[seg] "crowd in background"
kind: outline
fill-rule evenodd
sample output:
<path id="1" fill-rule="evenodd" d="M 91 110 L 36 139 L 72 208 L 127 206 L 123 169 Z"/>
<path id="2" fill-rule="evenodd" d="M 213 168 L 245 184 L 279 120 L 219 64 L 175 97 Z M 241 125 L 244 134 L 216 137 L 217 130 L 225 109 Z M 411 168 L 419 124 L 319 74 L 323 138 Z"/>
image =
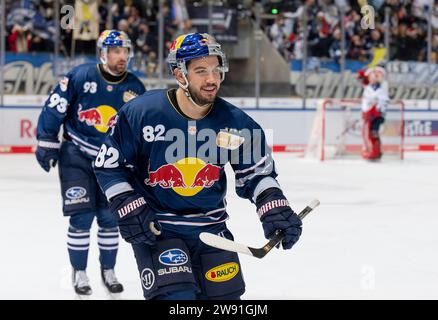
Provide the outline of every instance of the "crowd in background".
<path id="1" fill-rule="evenodd" d="M 110 8 L 107 0 L 98 0 L 98 10 L 99 32 L 112 27 L 125 32 L 130 38 L 134 48 L 134 66 L 148 73 L 154 73 L 157 67 L 158 39 L 158 6 L 157 1 L 149 0 L 113 0 Z M 7 14 L 7 34 L 6 51 L 15 53 L 36 52 L 53 52 L 54 16 L 54 0 L 26 0 L 18 2 L 11 0 L 7 0 L 6 10 Z M 164 36 L 164 47 L 169 49 L 172 39 L 178 35 L 192 31 L 185 0 L 167 0 L 163 2 Z M 96 40 L 78 40 L 73 38 L 73 30 L 69 28 L 60 28 L 60 51 L 62 55 L 67 57 L 80 54 L 96 54 Z M 75 0 L 61 0 L 61 5 L 75 5 Z M 31 16 L 33 11 L 37 16 Z"/>
<path id="2" fill-rule="evenodd" d="M 288 7 L 281 9 L 281 13 L 277 15 L 273 23 L 265 27 L 275 47 L 288 59 L 301 59 L 303 54 L 303 25 L 307 25 L 308 56 L 333 59 L 337 61 L 341 58 L 341 8 L 344 12 L 345 50 L 347 59 L 362 61 L 367 61 L 371 59 L 375 48 L 384 48 L 385 20 L 385 10 L 389 9 L 389 44 L 390 60 L 413 61 L 427 61 L 427 13 L 431 7 L 432 43 L 432 60 L 436 63 L 438 48 L 438 4 L 431 0 L 388 0 L 360 1 L 336 0 L 296 0 L 289 2 Z M 375 12 L 374 29 L 361 27 L 362 18 L 361 7 L 366 4 L 372 5 Z M 307 20 L 302 19 L 305 10 L 307 14 Z"/>
<path id="3" fill-rule="evenodd" d="M 338 60 L 341 56 L 341 19 L 340 8 L 344 9 L 346 59 L 366 61 L 372 58 L 373 49 L 384 47 L 384 23 L 385 9 L 390 7 L 390 60 L 406 60 L 423 61 L 427 60 L 427 8 L 432 8 L 432 60 L 436 61 L 438 49 L 438 5 L 432 0 L 371 0 L 367 2 L 375 8 L 375 29 L 362 29 L 360 7 L 367 3 L 360 0 L 292 0 L 288 1 L 266 0 L 225 0 L 213 1 L 213 5 L 223 5 L 250 11 L 249 17 L 254 19 L 254 9 L 256 1 L 262 6 L 266 19 L 262 19 L 262 27 L 274 46 L 287 60 L 302 59 L 304 25 L 307 29 L 308 56 Z M 150 73 L 154 73 L 157 63 L 158 41 L 158 1 L 150 0 L 113 0 L 110 9 L 107 0 L 97 0 L 98 6 L 99 32 L 107 28 L 110 22 L 114 28 L 127 32 L 133 44 L 135 52 L 134 61 L 136 66 Z M 54 0 L 6 0 L 7 30 L 6 49 L 10 52 L 53 52 L 54 16 Z M 207 0 L 194 1 L 188 0 L 165 0 L 163 4 L 164 32 L 165 51 L 170 45 L 172 40 L 179 34 L 194 31 L 188 12 L 187 7 L 206 5 Z M 72 29 L 61 28 L 60 51 L 64 56 L 83 53 L 88 54 L 95 54 L 95 41 L 72 41 Z M 75 5 L 75 0 L 61 0 L 61 6 L 66 4 Z M 304 12 L 308 16 L 303 19 Z"/>

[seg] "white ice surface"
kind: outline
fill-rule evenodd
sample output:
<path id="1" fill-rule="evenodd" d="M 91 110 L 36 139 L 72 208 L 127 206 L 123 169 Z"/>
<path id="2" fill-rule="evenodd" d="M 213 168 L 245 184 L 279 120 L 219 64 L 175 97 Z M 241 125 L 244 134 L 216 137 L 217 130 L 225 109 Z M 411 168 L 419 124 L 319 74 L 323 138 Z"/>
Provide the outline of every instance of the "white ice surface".
<path id="1" fill-rule="evenodd" d="M 438 153 L 416 154 L 408 153 L 405 161 L 384 161 L 380 163 L 369 163 L 358 160 L 335 160 L 321 163 L 295 158 L 288 154 L 275 154 L 279 175 L 279 181 L 294 209 L 298 212 L 316 197 L 322 204 L 305 218 L 302 237 L 292 250 L 286 251 L 275 249 L 262 259 L 241 255 L 242 268 L 247 287 L 244 299 L 438 299 Z M 70 280 L 70 267 L 66 246 L 66 234 L 68 219 L 62 216 L 59 186 L 56 170 L 48 174 L 40 169 L 33 155 L 0 155 L 0 272 L 1 278 L 0 299 L 75 299 Z M 231 217 L 228 224 L 237 241 L 256 247 L 262 246 L 266 241 L 254 207 L 249 201 L 238 198 L 233 190 L 234 179 L 229 176 L 228 209 Z M 143 299 L 134 257 L 130 247 L 121 239 L 116 272 L 125 289 L 122 299 Z M 100 282 L 96 233 L 96 224 L 93 224 L 88 273 L 94 293 L 90 299 L 109 299 Z"/>

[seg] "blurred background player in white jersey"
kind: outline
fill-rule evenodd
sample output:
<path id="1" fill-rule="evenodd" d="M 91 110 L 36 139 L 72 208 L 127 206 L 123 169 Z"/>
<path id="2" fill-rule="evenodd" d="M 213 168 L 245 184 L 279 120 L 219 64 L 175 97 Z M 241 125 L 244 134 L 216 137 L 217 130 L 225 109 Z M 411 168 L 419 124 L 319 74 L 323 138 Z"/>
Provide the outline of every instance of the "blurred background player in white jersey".
<path id="1" fill-rule="evenodd" d="M 362 155 L 364 159 L 369 160 L 381 159 L 382 153 L 381 142 L 379 132 L 380 127 L 384 122 L 386 109 L 389 101 L 388 92 L 388 87 L 386 79 L 386 72 L 382 67 L 378 66 L 367 69 L 362 78 L 362 80 L 365 85 L 362 100 L 362 110 L 363 126 L 362 130 L 363 140 L 363 146 Z"/>

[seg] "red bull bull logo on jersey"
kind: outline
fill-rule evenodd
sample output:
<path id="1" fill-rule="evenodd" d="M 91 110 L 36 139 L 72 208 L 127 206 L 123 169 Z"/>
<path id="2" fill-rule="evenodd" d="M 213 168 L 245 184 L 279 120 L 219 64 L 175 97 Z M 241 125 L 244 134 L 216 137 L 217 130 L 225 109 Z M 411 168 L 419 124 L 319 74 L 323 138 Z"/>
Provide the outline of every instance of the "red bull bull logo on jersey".
<path id="1" fill-rule="evenodd" d="M 158 184 L 160 187 L 165 188 L 181 187 L 185 188 L 186 186 L 183 181 L 183 176 L 180 170 L 172 164 L 168 164 L 162 166 L 154 171 L 149 171 L 149 177 L 146 181 L 146 184 L 153 187 Z"/>
<path id="2" fill-rule="evenodd" d="M 197 172 L 194 181 L 191 186 L 192 188 L 195 187 L 203 187 L 210 188 L 215 182 L 219 180 L 220 172 L 220 167 L 210 164 L 206 164 L 202 169 Z"/>
<path id="3" fill-rule="evenodd" d="M 79 121 L 83 122 L 89 126 L 93 126 L 98 132 L 107 133 L 108 129 L 114 126 L 116 122 L 117 111 L 113 107 L 106 105 L 102 105 L 95 108 L 91 108 L 83 111 L 83 105 L 80 105 L 78 111 L 78 117 Z"/>
<path id="4" fill-rule="evenodd" d="M 145 180 L 145 184 L 154 187 L 158 186 L 165 189 L 171 189 L 180 195 L 185 196 L 193 196 L 205 188 L 209 188 L 213 186 L 215 182 L 219 180 L 220 176 L 221 167 L 212 164 L 208 164 L 198 158 L 191 157 L 182 159 L 173 164 L 166 164 L 153 171 L 149 170 L 149 177 Z"/>

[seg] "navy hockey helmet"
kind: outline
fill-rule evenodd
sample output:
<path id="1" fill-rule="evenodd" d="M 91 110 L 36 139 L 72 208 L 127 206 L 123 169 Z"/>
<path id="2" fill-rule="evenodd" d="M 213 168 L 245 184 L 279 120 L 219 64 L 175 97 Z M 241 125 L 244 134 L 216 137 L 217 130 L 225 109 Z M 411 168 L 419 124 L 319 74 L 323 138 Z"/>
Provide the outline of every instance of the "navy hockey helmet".
<path id="1" fill-rule="evenodd" d="M 97 41 L 97 45 L 98 49 L 103 51 L 103 56 L 102 54 L 100 58 L 102 63 L 105 64 L 107 63 L 107 56 L 108 48 L 115 47 L 123 47 L 128 48 L 129 54 L 128 58 L 128 62 L 132 58 L 134 54 L 132 46 L 131 41 L 126 33 L 122 31 L 114 30 L 104 30 L 100 35 Z"/>
<path id="2" fill-rule="evenodd" d="M 185 76 L 187 73 L 187 62 L 191 60 L 213 55 L 218 56 L 221 70 L 221 81 L 223 81 L 225 77 L 225 72 L 229 72 L 228 63 L 225 54 L 222 52 L 220 44 L 211 36 L 205 33 L 192 33 L 179 36 L 172 44 L 169 50 L 167 61 L 171 71 L 173 74 L 174 69 L 179 68 Z"/>

